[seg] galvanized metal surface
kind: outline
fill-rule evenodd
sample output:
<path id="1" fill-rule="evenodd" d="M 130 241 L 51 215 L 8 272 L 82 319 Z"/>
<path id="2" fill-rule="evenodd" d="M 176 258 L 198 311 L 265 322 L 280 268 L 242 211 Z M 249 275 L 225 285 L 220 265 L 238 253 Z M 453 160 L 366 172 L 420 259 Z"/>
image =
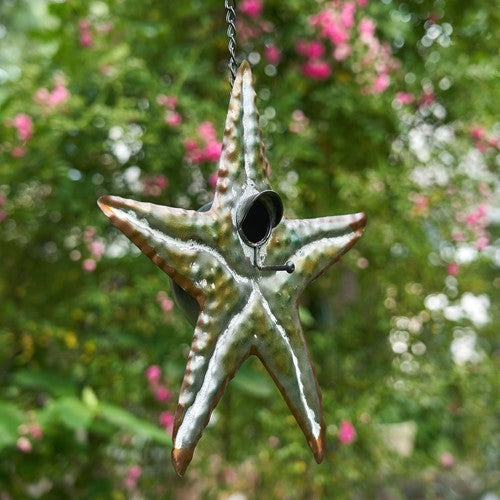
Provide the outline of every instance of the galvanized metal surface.
<path id="1" fill-rule="evenodd" d="M 225 130 L 213 207 L 206 213 L 133 201 L 114 196 L 104 196 L 98 202 L 100 207 L 116 226 L 140 248 L 145 254 L 198 302 L 200 311 L 175 416 L 172 457 L 175 470 L 182 476 L 191 460 L 195 447 L 229 381 L 246 358 L 253 353 L 260 359 L 275 382 L 302 430 L 318 464 L 324 455 L 325 426 L 319 389 L 302 330 L 296 305 L 303 289 L 350 249 L 361 236 L 366 223 L 365 214 L 361 213 L 304 220 L 284 218 L 260 251 L 260 265 L 272 265 L 291 260 L 295 265 L 295 272 L 263 272 L 252 266 L 253 249 L 242 240 L 236 228 L 236 213 L 239 200 L 270 188 L 268 180 L 268 165 L 262 144 L 250 65 L 245 60 L 240 67 L 232 90 Z"/>

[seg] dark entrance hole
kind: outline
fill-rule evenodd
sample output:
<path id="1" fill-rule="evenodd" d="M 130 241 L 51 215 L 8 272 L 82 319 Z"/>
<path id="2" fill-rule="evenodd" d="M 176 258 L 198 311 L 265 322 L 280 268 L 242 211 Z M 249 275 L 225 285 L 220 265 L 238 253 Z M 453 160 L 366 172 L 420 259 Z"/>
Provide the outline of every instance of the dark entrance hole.
<path id="1" fill-rule="evenodd" d="M 265 204 L 260 199 L 256 199 L 252 204 L 244 218 L 241 227 L 241 231 L 249 243 L 253 245 L 257 245 L 266 240 L 269 236 L 273 227 L 271 215 Z"/>

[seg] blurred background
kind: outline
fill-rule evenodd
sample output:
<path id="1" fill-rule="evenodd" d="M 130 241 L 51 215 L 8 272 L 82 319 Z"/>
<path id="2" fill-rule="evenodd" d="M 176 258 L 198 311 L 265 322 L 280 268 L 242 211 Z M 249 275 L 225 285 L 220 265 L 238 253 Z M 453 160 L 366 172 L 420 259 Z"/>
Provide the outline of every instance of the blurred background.
<path id="1" fill-rule="evenodd" d="M 107 193 L 193 210 L 211 200 L 229 94 L 226 66 L 228 56 L 224 1 L 94 0 L 1 0 L 0 17 L 0 498 L 211 498 L 239 500 L 257 498 L 498 499 L 498 289 L 500 203 L 498 196 L 499 125 L 498 10 L 494 2 L 435 0 L 238 0 L 238 57 L 252 63 L 273 187 L 282 195 L 287 216 L 310 217 L 366 211 L 368 228 L 356 247 L 303 293 L 300 314 L 323 396 L 328 444 L 325 462 L 318 466 L 273 382 L 255 357 L 248 360 L 229 386 L 197 448 L 185 478 L 177 478 L 169 461 L 172 421 L 193 330 L 173 305 L 168 279 L 112 226 L 96 206 L 96 198 Z"/>

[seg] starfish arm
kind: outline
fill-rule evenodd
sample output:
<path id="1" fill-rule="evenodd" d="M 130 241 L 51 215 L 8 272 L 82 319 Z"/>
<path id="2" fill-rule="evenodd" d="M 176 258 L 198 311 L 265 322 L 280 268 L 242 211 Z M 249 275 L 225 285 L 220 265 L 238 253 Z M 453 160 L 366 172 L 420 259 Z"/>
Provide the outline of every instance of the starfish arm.
<path id="1" fill-rule="evenodd" d="M 321 395 L 307 347 L 301 327 L 296 307 L 291 315 L 289 310 L 279 318 L 272 313 L 264 298 L 263 302 L 269 321 L 269 328 L 258 334 L 257 339 L 253 341 L 255 352 L 266 368 L 276 384 L 305 436 L 317 462 L 321 463 L 324 457 L 325 441 L 325 427 L 322 409 Z"/>
<path id="2" fill-rule="evenodd" d="M 232 90 L 225 127 L 214 202 L 214 207 L 231 207 L 239 200 L 245 190 L 253 190 L 262 191 L 269 188 L 267 180 L 269 166 L 265 154 L 259 124 L 259 116 L 256 104 L 256 95 L 253 84 L 251 67 L 247 61 L 243 61 L 238 70 Z"/>
<path id="3" fill-rule="evenodd" d="M 266 262 L 279 262 L 290 259 L 295 265 L 295 272 L 288 276 L 280 275 L 274 276 L 265 280 L 268 287 L 297 298 L 308 283 L 314 280 L 353 246 L 363 233 L 366 223 L 366 215 L 361 213 L 347 215 L 326 217 L 311 219 L 286 219 L 275 229 L 267 250 Z"/>
<path id="4" fill-rule="evenodd" d="M 201 212 L 176 208 L 145 202 L 141 202 L 123 198 L 116 196 L 107 195 L 102 197 L 98 200 L 98 204 L 101 209 L 109 218 L 116 217 L 120 217 L 120 213 L 127 213 L 131 214 L 138 219 L 143 219 L 155 230 L 160 231 L 173 238 L 177 238 L 185 240 L 191 239 L 206 242 L 212 221 L 206 212 Z"/>
<path id="5" fill-rule="evenodd" d="M 98 202 L 99 206 L 117 228 L 121 230 L 140 250 L 201 304 L 207 291 L 207 286 L 213 286 L 214 282 L 211 278 L 217 275 L 229 281 L 233 277 L 232 272 L 222 256 L 206 243 L 213 232 L 213 220 L 204 213 L 133 201 L 114 196 L 104 196 Z"/>
<path id="6" fill-rule="evenodd" d="M 175 417 L 173 434 L 174 444 L 172 458 L 175 470 L 182 477 L 192 458 L 195 447 L 209 421 L 212 412 L 222 395 L 228 383 L 250 352 L 250 327 L 252 323 L 249 319 L 252 306 L 247 303 L 239 313 L 234 314 L 234 308 L 229 307 L 227 312 L 222 311 L 218 317 L 202 311 L 197 325 L 185 376 L 181 389 L 178 406 Z"/>

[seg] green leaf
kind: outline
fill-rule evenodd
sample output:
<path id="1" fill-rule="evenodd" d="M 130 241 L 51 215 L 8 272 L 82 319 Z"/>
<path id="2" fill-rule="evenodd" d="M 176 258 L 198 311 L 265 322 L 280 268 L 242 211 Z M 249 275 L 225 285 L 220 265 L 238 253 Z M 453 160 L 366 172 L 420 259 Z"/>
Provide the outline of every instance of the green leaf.
<path id="1" fill-rule="evenodd" d="M 71 380 L 66 377 L 59 374 L 33 370 L 20 370 L 13 375 L 14 382 L 20 386 L 33 389 L 42 389 L 46 390 L 55 396 L 68 396 L 76 394 L 76 384 Z"/>
<path id="2" fill-rule="evenodd" d="M 21 425 L 24 419 L 23 417 L 23 413 L 13 404 L 0 401 L 0 449 L 13 445 L 19 436 L 18 429 L 19 425 Z"/>
<path id="3" fill-rule="evenodd" d="M 99 402 L 97 397 L 95 393 L 92 388 L 87 386 L 83 389 L 82 394 L 82 400 L 88 408 L 94 411 L 97 409 Z"/>
<path id="4" fill-rule="evenodd" d="M 304 326 L 308 327 L 313 326 L 315 322 L 314 318 L 309 311 L 309 310 L 302 306 L 300 306 L 299 309 L 299 316 L 301 321 Z"/>
<path id="5" fill-rule="evenodd" d="M 120 429 L 156 442 L 163 445 L 171 445 L 172 443 L 170 436 L 163 430 L 149 422 L 141 419 L 124 409 L 108 403 L 100 403 L 99 408 L 99 413 L 102 418 Z"/>
<path id="6" fill-rule="evenodd" d="M 52 403 L 52 411 L 54 411 L 59 421 L 69 428 L 74 430 L 78 429 L 87 428 L 91 425 L 93 418 L 92 412 L 90 410 L 82 401 L 74 397 L 64 397 L 57 400 Z"/>
<path id="7" fill-rule="evenodd" d="M 273 392 L 273 387 L 270 378 L 256 371 L 248 366 L 243 366 L 237 374 L 232 383 L 239 389 L 254 397 L 263 398 L 268 398 Z"/>

